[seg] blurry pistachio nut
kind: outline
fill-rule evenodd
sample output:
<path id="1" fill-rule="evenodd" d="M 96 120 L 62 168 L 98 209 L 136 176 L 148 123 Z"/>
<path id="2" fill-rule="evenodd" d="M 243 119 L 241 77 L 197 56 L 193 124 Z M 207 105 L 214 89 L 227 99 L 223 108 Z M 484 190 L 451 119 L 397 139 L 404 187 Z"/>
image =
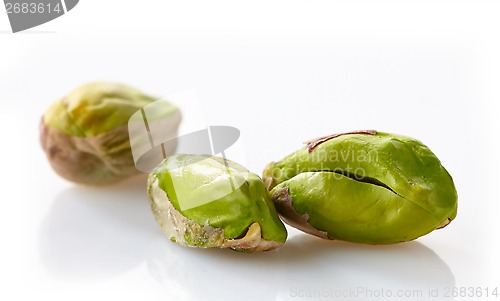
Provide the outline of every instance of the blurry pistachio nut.
<path id="1" fill-rule="evenodd" d="M 324 238 L 371 244 L 391 244 L 415 239 L 447 224 L 457 216 L 457 193 L 451 177 L 435 155 L 427 147 L 417 140 L 404 136 L 379 132 L 369 130 L 333 135 L 307 142 L 307 146 L 278 161 L 268 164 L 264 172 L 263 178 L 278 212 L 288 224 L 308 233 Z"/>
<path id="2" fill-rule="evenodd" d="M 206 248 L 230 248 L 238 251 L 255 252 L 274 249 L 282 245 L 286 240 L 287 232 L 276 211 L 259 176 L 249 172 L 243 167 L 231 161 L 210 155 L 176 155 L 167 158 L 150 174 L 148 184 L 148 194 L 154 216 L 164 232 L 172 241 L 184 246 Z"/>
<path id="3" fill-rule="evenodd" d="M 130 117 L 145 106 L 154 103 L 156 99 L 130 87 L 122 84 L 96 82 L 81 86 L 50 106 L 42 118 L 40 126 L 40 136 L 41 144 L 52 167 L 59 175 L 70 181 L 88 185 L 101 185 L 110 184 L 139 173 L 134 164 L 129 138 L 128 123 Z M 164 128 L 164 131 L 176 133 L 181 117 L 179 110 L 174 106 L 165 102 L 167 105 L 162 106 L 162 110 L 156 112 L 157 117 L 172 120 L 170 128 Z"/>

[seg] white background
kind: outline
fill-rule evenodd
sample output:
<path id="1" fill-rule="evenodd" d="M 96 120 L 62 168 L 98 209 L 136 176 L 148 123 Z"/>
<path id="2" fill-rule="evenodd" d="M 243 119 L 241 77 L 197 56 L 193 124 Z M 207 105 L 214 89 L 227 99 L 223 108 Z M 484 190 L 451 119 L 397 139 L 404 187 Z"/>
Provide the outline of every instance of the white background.
<path id="1" fill-rule="evenodd" d="M 22 33 L 12 34 L 6 14 L 0 14 L 0 135 L 1 139 L 0 242 L 0 300 L 115 300 L 308 300 L 303 294 L 318 293 L 314 299 L 329 300 L 340 288 L 377 290 L 372 294 L 422 289 L 424 300 L 441 300 L 449 287 L 482 287 L 483 296 L 475 300 L 496 300 L 483 294 L 500 286 L 499 259 L 499 151 L 500 49 L 500 5 L 494 1 L 255 1 L 243 3 L 234 1 L 109 1 L 85 0 L 61 18 Z M 59 178 L 48 164 L 38 142 L 38 121 L 48 105 L 78 85 L 97 79 L 124 82 L 152 94 L 165 96 L 188 90 L 196 91 L 207 123 L 235 126 L 241 130 L 246 166 L 259 175 L 266 164 L 298 149 L 305 140 L 327 134 L 358 129 L 372 129 L 409 135 L 423 141 L 435 152 L 454 179 L 459 195 L 459 216 L 446 228 L 432 233 L 413 242 L 390 246 L 370 246 L 324 241 L 290 230 L 290 240 L 278 251 L 249 255 L 230 251 L 185 249 L 167 241 L 150 214 L 142 178 L 107 188 L 78 187 Z M 429 291 L 437 289 L 440 298 L 428 298 Z M 185 126 L 195 122 L 185 114 Z"/>

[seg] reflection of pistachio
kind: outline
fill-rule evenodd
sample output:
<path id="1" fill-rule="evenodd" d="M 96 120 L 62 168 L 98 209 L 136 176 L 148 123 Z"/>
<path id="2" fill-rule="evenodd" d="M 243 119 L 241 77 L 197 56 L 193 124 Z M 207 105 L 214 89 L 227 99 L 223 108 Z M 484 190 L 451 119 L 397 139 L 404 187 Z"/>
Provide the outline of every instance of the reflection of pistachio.
<path id="1" fill-rule="evenodd" d="M 127 124 L 130 116 L 143 107 L 157 100 L 125 85 L 119 84 L 97 82 L 88 84 L 80 87 L 56 102 L 47 110 L 42 119 L 40 129 L 42 146 L 52 166 L 57 173 L 68 180 L 79 183 L 93 185 L 100 185 L 112 183 L 138 173 L 134 165 L 131 151 Z M 177 108 L 173 106 L 165 106 L 163 111 L 158 113 L 161 117 L 175 119 L 174 126 L 164 130 L 176 132 L 180 119 L 180 114 Z"/>
<path id="2" fill-rule="evenodd" d="M 279 213 L 287 223 L 304 231 L 324 238 L 337 239 L 370 244 L 390 244 L 414 239 L 446 225 L 455 218 L 457 211 L 457 193 L 451 177 L 434 154 L 422 143 L 409 137 L 372 131 L 362 131 L 330 136 L 308 142 L 307 146 L 277 162 L 270 163 L 265 169 L 263 178 Z"/>
<path id="3" fill-rule="evenodd" d="M 284 226 L 280 220 L 260 178 L 236 163 L 216 157 L 205 155 L 176 155 L 168 158 L 159 165 L 150 175 L 148 185 L 148 192 L 153 213 L 157 221 L 170 239 L 175 242 L 185 246 L 208 248 L 210 247 L 231 248 L 236 250 L 253 252 L 273 249 L 282 245 L 286 239 L 287 234 Z"/>

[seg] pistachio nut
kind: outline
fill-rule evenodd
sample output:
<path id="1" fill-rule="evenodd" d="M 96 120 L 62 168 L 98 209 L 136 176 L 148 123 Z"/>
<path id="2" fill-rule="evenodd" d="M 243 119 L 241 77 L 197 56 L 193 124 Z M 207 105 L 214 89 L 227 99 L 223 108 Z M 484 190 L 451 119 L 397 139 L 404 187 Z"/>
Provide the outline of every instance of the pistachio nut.
<path id="1" fill-rule="evenodd" d="M 279 161 L 268 164 L 264 172 L 263 178 L 278 212 L 287 223 L 305 232 L 324 238 L 371 244 L 391 244 L 415 239 L 447 224 L 457 216 L 457 194 L 452 178 L 430 149 L 417 140 L 400 135 L 378 132 L 370 130 L 333 135 L 309 141 L 306 146 Z"/>
<path id="2" fill-rule="evenodd" d="M 130 117 L 143 107 L 158 100 L 128 86 L 121 84 L 101 82 L 97 82 L 84 85 L 76 89 L 50 106 L 42 118 L 40 126 L 40 138 L 42 147 L 53 169 L 61 176 L 70 181 L 91 185 L 100 185 L 109 184 L 139 173 L 135 167 L 129 140 L 128 123 Z M 181 119 L 180 112 L 175 106 L 168 104 L 161 112 L 157 112 L 158 118 L 171 118 L 173 126 L 163 130 L 176 132 Z"/>
<path id="3" fill-rule="evenodd" d="M 253 252 L 269 250 L 279 247 L 285 242 L 287 235 L 286 229 L 280 219 L 259 175 L 249 172 L 242 166 L 229 160 L 209 155 L 175 155 L 167 158 L 150 174 L 148 182 L 148 193 L 153 213 L 157 221 L 166 235 L 173 241 L 183 246 L 207 248 L 213 247 L 224 248 L 229 248 L 239 251 Z"/>

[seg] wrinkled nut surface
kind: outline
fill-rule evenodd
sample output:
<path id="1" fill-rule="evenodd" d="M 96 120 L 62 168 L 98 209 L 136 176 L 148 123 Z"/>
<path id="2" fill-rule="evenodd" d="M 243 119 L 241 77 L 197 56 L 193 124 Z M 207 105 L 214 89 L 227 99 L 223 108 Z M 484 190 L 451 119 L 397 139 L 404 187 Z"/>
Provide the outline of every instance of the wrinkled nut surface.
<path id="1" fill-rule="evenodd" d="M 249 172 L 241 166 L 231 161 L 208 155 L 177 155 L 166 158 L 150 175 L 148 182 L 148 193 L 152 210 L 156 220 L 166 235 L 173 241 L 184 246 L 206 248 L 230 248 L 238 251 L 253 252 L 275 249 L 285 242 L 287 235 L 286 229 L 280 219 L 260 177 L 255 174 Z"/>
<path id="2" fill-rule="evenodd" d="M 269 163 L 264 172 L 263 179 L 279 214 L 289 224 L 308 233 L 324 238 L 371 244 L 391 244 L 415 239 L 447 224 L 457 216 L 457 193 L 451 177 L 435 155 L 427 147 L 417 140 L 404 136 L 373 131 L 369 130 L 328 136 L 307 142 L 306 147 L 291 154 L 280 161 Z"/>
<path id="3" fill-rule="evenodd" d="M 140 172 L 135 168 L 130 145 L 127 122 L 132 115 L 143 107 L 158 99 L 154 98 L 123 84 L 97 82 L 84 85 L 76 89 L 66 96 L 51 105 L 42 118 L 40 125 L 40 139 L 42 147 L 53 169 L 61 176 L 70 181 L 82 184 L 93 185 L 104 185 L 114 183 Z M 175 118 L 174 127 L 164 130 L 176 132 L 181 119 L 180 111 L 174 106 L 167 105 L 162 112 L 157 112 L 158 118 Z"/>

